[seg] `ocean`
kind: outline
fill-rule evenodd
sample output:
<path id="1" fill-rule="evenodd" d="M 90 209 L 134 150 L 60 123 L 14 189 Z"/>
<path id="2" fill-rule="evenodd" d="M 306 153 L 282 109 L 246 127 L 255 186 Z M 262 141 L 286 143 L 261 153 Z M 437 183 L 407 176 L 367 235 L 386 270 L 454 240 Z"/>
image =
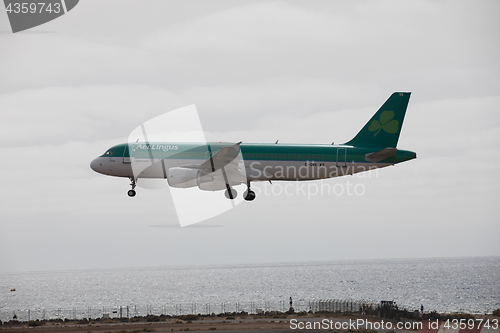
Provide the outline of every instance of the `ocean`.
<path id="1" fill-rule="evenodd" d="M 393 300 L 408 309 L 419 309 L 422 303 L 425 311 L 483 313 L 489 313 L 500 307 L 500 257 L 470 257 L 466 258 L 442 258 L 332 261 L 178 267 L 135 268 L 8 273 L 0 273 L 0 320 L 10 320 L 15 313 L 20 318 L 84 317 L 90 314 L 94 317 L 107 313 L 118 313 L 120 307 L 131 315 L 149 313 L 160 314 L 231 312 L 237 310 L 253 311 L 257 308 L 273 310 L 288 310 L 289 297 L 293 298 L 295 310 L 308 310 L 308 301 L 329 299 L 364 301 L 377 303 L 383 300 Z"/>

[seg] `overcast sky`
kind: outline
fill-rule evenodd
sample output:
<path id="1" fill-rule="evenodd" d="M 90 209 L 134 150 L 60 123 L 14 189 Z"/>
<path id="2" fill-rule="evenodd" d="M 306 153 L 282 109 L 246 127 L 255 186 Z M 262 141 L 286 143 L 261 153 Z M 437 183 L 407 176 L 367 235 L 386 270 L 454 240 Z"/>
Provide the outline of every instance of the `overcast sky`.
<path id="1" fill-rule="evenodd" d="M 500 156 L 500 1 L 168 1 L 84 0 L 65 16 L 25 32 L 11 34 L 6 12 L 0 9 L 0 148 L 2 173 L 0 199 L 0 272 L 62 269 L 319 260 L 500 255 L 500 178 L 499 174 Z M 413 92 L 398 147 L 417 152 L 419 158 L 366 176 L 331 179 L 324 184 L 363 184 L 364 195 L 272 195 L 272 188 L 283 185 L 266 183 L 256 186 L 262 193 L 252 202 L 244 202 L 228 212 L 192 227 L 180 229 L 169 191 L 139 189 L 137 197 L 128 198 L 129 180 L 96 174 L 88 167 L 91 160 L 113 145 L 125 142 L 133 128 L 160 114 L 187 105 L 196 104 L 208 140 L 237 142 L 342 143 L 352 138 L 394 90 Z"/>

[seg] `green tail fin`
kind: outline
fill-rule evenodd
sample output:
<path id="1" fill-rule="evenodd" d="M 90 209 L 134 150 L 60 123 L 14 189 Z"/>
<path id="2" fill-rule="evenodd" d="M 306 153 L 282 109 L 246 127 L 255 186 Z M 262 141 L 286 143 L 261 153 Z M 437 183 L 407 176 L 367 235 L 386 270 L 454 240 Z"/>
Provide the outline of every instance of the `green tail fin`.
<path id="1" fill-rule="evenodd" d="M 395 148 L 397 145 L 411 92 L 394 92 L 389 98 L 361 130 L 354 138 L 344 145 L 361 146 L 380 146 L 384 148 Z"/>

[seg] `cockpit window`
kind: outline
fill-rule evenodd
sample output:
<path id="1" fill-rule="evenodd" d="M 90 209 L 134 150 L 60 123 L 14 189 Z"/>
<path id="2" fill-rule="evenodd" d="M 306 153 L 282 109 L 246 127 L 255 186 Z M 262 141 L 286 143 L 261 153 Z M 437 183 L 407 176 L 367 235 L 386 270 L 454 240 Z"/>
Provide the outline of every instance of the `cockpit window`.
<path id="1" fill-rule="evenodd" d="M 109 150 L 107 151 L 106 151 L 104 155 L 107 156 L 112 156 L 113 155 L 113 151 Z"/>

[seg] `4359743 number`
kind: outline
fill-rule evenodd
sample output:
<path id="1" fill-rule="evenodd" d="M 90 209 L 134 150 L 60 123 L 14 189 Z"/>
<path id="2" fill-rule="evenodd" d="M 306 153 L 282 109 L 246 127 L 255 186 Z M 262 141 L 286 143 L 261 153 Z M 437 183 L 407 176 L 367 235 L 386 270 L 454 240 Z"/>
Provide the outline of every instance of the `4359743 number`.
<path id="1" fill-rule="evenodd" d="M 488 329 L 499 329 L 499 319 L 486 319 L 488 320 L 480 319 L 451 319 L 453 320 L 448 319 L 443 326 L 446 329 L 473 329 L 479 327 L 484 327 Z"/>
<path id="2" fill-rule="evenodd" d="M 9 13 L 14 13 L 16 14 L 21 13 L 25 14 L 30 13 L 43 13 L 41 12 L 55 13 L 57 14 L 61 12 L 62 8 L 60 3 L 48 3 L 48 4 L 41 2 L 35 3 L 34 1 L 29 3 L 9 3 L 5 10 Z"/>

